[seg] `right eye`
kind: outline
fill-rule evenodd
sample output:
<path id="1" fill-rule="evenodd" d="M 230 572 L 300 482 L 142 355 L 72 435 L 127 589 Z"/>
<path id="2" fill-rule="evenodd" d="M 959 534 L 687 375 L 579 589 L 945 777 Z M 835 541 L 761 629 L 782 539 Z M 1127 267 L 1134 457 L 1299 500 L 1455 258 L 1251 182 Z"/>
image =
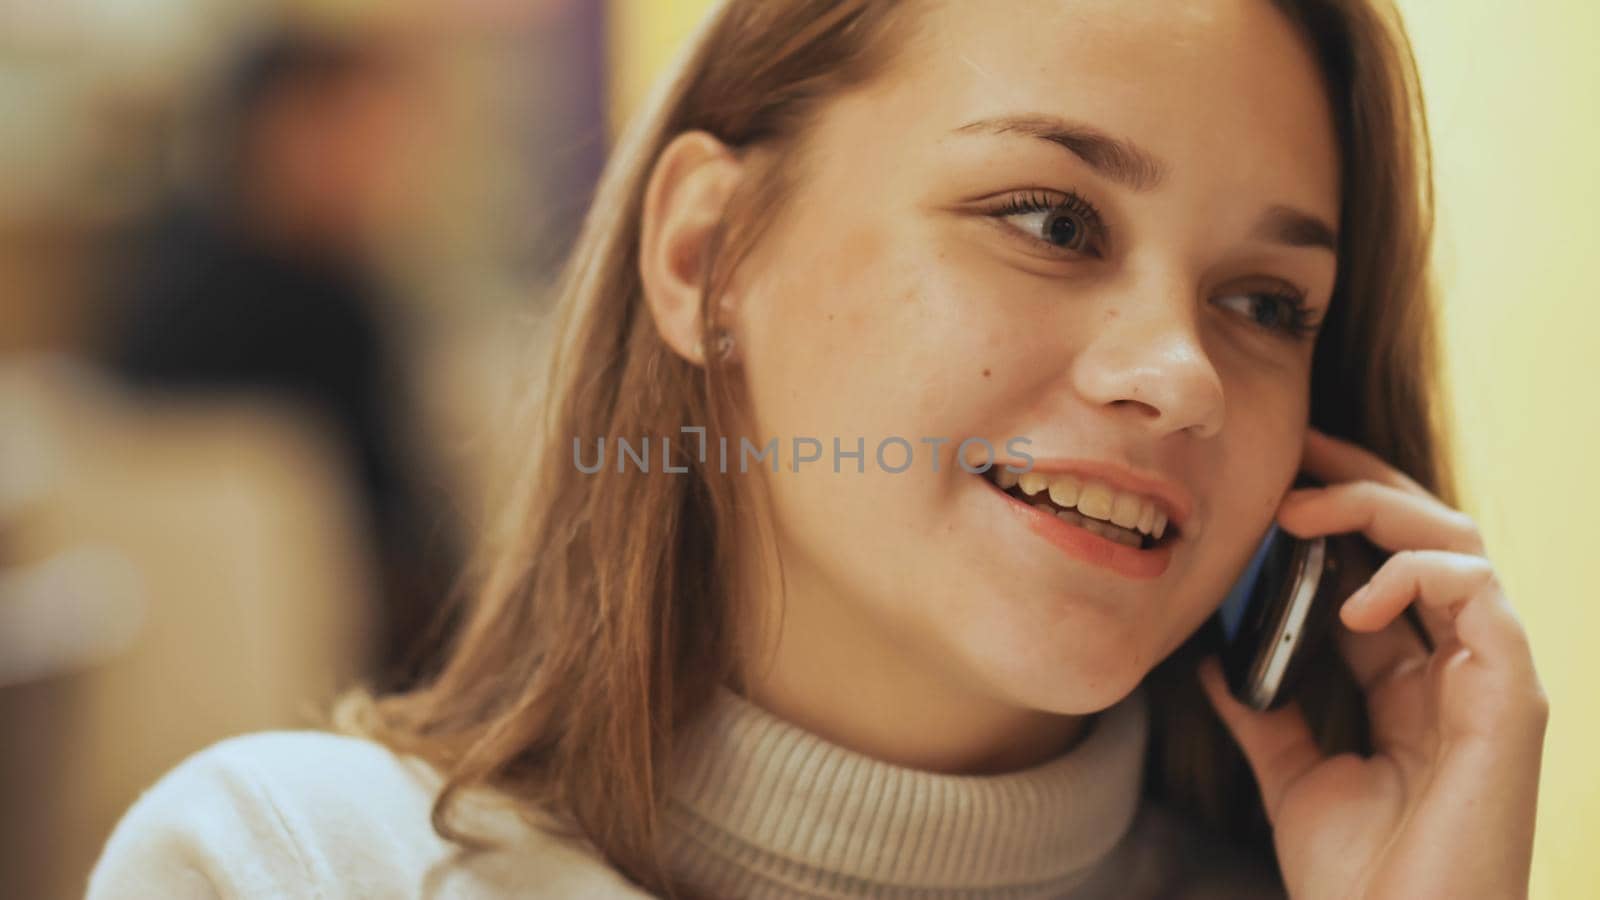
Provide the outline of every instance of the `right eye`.
<path id="1" fill-rule="evenodd" d="M 1037 191 L 1028 191 L 1012 195 L 988 214 L 1004 221 L 1024 234 L 1053 250 L 1100 256 L 1106 233 L 1102 217 L 1094 206 L 1078 194 Z"/>

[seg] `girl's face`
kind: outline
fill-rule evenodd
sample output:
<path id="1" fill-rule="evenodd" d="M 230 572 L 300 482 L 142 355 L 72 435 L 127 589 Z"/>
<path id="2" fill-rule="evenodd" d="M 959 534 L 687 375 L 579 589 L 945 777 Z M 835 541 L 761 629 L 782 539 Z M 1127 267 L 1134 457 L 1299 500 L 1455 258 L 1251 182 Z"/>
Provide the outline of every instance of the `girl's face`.
<path id="1" fill-rule="evenodd" d="M 796 192 L 741 273 L 733 329 L 752 408 L 751 441 L 779 440 L 780 472 L 752 465 L 769 482 L 787 595 L 783 637 L 790 676 L 887 697 L 900 686 L 1060 713 L 1088 713 L 1114 703 L 1211 615 L 1262 537 L 1297 469 L 1307 417 L 1313 337 L 1292 331 L 1297 303 L 1313 326 L 1325 313 L 1335 281 L 1339 189 L 1336 138 L 1316 64 L 1290 24 L 1264 0 L 1132 4 L 1114 0 L 1008 0 L 1002 3 L 941 3 L 917 18 L 906 51 L 883 76 L 829 104 L 805 139 Z M 1000 457 L 1044 471 L 1105 464 L 1144 476 L 1134 495 L 1187 511 L 1159 553 L 1121 546 L 1036 512 L 957 463 L 958 444 L 985 438 Z M 792 468 L 795 438 L 820 441 L 822 459 Z M 847 453 L 864 441 L 864 474 L 853 456 L 834 463 L 834 438 Z"/>

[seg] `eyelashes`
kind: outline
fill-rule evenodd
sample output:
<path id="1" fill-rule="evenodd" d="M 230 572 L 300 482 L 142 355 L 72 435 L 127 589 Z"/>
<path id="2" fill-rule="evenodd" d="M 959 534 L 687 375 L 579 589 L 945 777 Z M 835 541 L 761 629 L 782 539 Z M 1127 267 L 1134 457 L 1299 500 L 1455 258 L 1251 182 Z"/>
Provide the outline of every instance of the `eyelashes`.
<path id="1" fill-rule="evenodd" d="M 1026 218 L 1033 226 L 1016 225 L 1012 226 L 1053 247 L 1078 252 L 1089 252 L 1097 258 L 1103 256 L 1109 233 L 1104 218 L 1092 203 L 1075 191 L 1060 193 L 1031 190 L 1010 195 L 998 206 L 989 211 L 989 215 L 1006 222 Z"/>
<path id="2" fill-rule="evenodd" d="M 1312 312 L 1303 295 L 1296 292 L 1281 290 L 1236 291 L 1225 294 L 1218 298 L 1218 302 L 1238 297 L 1253 301 L 1267 301 L 1277 304 L 1266 308 L 1275 311 L 1272 321 L 1266 322 L 1253 318 L 1253 312 L 1244 313 L 1263 328 L 1303 340 L 1308 340 L 1316 336 L 1321 322 Z"/>
<path id="3" fill-rule="evenodd" d="M 1060 192 L 1033 189 L 1011 193 L 984 213 L 1003 224 L 1020 238 L 1057 255 L 1085 254 L 1096 259 L 1104 259 L 1109 245 L 1110 230 L 1097 207 L 1077 191 Z M 1232 290 L 1218 297 L 1219 302 L 1242 297 L 1250 302 L 1249 309 L 1239 313 L 1266 331 L 1298 340 L 1311 340 L 1320 329 L 1320 321 L 1313 313 L 1303 292 L 1297 288 L 1284 286 L 1265 290 L 1247 291 Z"/>

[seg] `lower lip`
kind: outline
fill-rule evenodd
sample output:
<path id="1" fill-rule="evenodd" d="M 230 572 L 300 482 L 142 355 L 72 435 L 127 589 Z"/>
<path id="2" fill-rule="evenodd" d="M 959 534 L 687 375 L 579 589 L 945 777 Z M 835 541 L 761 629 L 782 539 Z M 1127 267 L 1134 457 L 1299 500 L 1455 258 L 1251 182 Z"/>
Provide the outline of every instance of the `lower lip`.
<path id="1" fill-rule="evenodd" d="M 1152 579 L 1164 574 L 1170 562 L 1172 546 L 1167 544 L 1147 549 L 1134 548 L 1097 535 L 1081 527 L 1067 523 L 1055 515 L 1022 502 L 984 479 L 985 484 L 998 493 L 1012 512 L 1033 532 L 1074 558 L 1101 566 L 1129 578 Z"/>

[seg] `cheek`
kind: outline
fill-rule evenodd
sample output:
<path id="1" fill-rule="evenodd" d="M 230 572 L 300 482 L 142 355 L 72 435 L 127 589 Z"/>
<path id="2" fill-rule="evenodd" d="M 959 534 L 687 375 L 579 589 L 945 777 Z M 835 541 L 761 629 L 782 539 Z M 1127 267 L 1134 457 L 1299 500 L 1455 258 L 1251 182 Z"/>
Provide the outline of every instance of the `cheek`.
<path id="1" fill-rule="evenodd" d="M 970 416 L 1002 366 L 1001 339 L 976 312 L 978 298 L 957 289 L 938 255 L 918 251 L 879 228 L 860 225 L 812 252 L 773 254 L 779 261 L 762 269 L 762 284 L 740 316 L 751 346 L 744 368 L 763 435 L 806 434 L 821 439 L 867 437 L 869 455 L 877 440 L 895 435 L 917 446 L 919 460 L 928 461 L 930 452 L 922 437 L 959 439 L 980 426 Z M 790 243 L 803 247 L 807 243 L 798 237 Z"/>
<path id="2" fill-rule="evenodd" d="M 919 245 L 859 226 L 821 250 L 776 254 L 765 260 L 750 304 L 739 316 L 750 342 L 743 366 L 758 434 L 763 441 L 777 437 L 784 462 L 779 473 L 771 478 L 775 517 L 785 538 L 834 577 L 884 598 L 930 597 L 952 588 L 927 562 L 930 547 L 952 548 L 949 535 L 960 532 L 959 504 L 951 500 L 974 486 L 955 462 L 956 446 L 969 435 L 1000 436 L 988 425 L 1001 404 L 996 389 L 1005 373 L 1004 329 L 982 319 L 981 296 L 957 289 L 942 260 Z M 899 438 L 911 447 L 910 467 L 896 474 L 880 467 L 875 452 L 887 438 Z M 790 443 L 798 435 L 821 441 L 823 459 L 792 471 Z M 865 473 L 852 458 L 833 468 L 833 438 L 853 452 L 863 438 Z M 905 465 L 905 446 L 897 442 L 883 449 L 887 466 Z"/>
<path id="3" fill-rule="evenodd" d="M 1202 555 L 1204 559 L 1220 561 L 1218 578 L 1228 577 L 1210 600 L 1219 600 L 1273 522 L 1282 499 L 1300 467 L 1306 406 L 1292 387 L 1278 384 L 1275 391 L 1256 390 L 1249 395 L 1249 402 L 1230 402 L 1224 438 L 1217 448 L 1214 483 L 1209 491 L 1211 501 Z"/>
<path id="4" fill-rule="evenodd" d="M 1265 530 L 1300 466 L 1308 411 L 1308 378 L 1304 372 L 1277 372 L 1254 367 L 1248 373 L 1224 378 L 1227 418 L 1217 456 L 1219 477 L 1215 494 L 1219 508 Z"/>

